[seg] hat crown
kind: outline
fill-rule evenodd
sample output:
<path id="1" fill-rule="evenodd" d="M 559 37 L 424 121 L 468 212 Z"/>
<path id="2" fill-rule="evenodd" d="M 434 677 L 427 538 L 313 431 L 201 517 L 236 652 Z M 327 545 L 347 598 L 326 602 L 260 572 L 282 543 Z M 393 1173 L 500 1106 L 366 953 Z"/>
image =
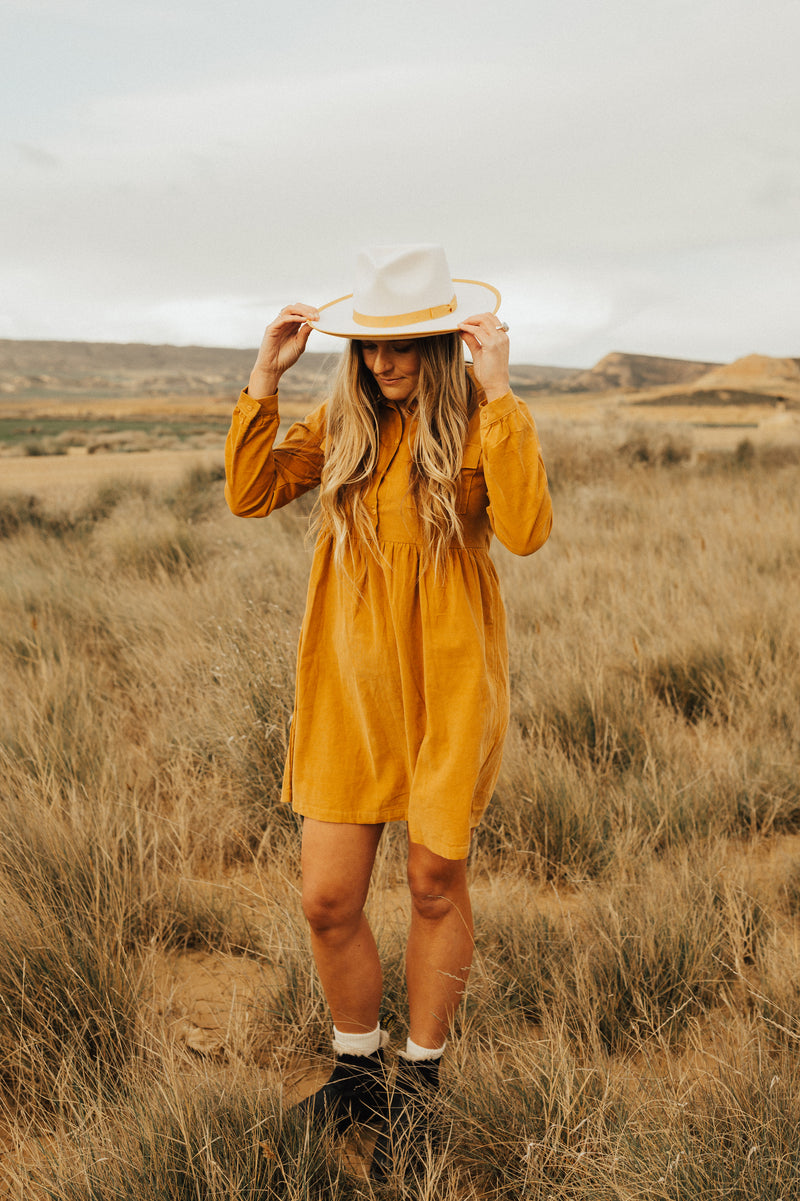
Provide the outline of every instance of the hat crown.
<path id="1" fill-rule="evenodd" d="M 356 277 L 353 294 L 354 319 L 365 316 L 373 318 L 398 318 L 424 310 L 455 306 L 454 285 L 443 247 L 435 243 L 368 247 L 358 252 L 356 263 Z"/>
<path id="2" fill-rule="evenodd" d="M 437 243 L 374 246 L 363 249 L 356 254 L 354 290 L 320 307 L 320 317 L 310 323 L 324 333 L 352 339 L 410 339 L 456 332 L 469 316 L 488 309 L 495 314 L 500 306 L 500 294 L 493 285 L 472 279 L 452 279 L 444 248 Z"/>

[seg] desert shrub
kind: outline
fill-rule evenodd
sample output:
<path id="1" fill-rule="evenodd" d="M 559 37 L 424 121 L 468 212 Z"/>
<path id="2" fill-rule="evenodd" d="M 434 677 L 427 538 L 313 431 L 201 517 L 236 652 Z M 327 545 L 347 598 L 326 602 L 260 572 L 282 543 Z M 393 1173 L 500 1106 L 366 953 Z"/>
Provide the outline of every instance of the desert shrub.
<path id="1" fill-rule="evenodd" d="M 505 863 L 516 862 L 532 874 L 545 879 L 567 878 L 578 879 L 599 875 L 614 859 L 616 838 L 623 821 L 607 789 L 585 765 L 578 763 L 561 748 L 538 746 L 514 722 L 507 742 L 503 769 L 495 795 L 476 833 L 476 844 L 480 851 Z"/>
<path id="2" fill-rule="evenodd" d="M 0 497 L 0 539 L 11 537 L 26 529 L 34 529 L 45 535 L 85 535 L 109 519 L 120 506 L 124 515 L 119 525 L 128 531 L 127 550 L 121 545 L 118 566 L 136 559 L 134 549 L 139 538 L 143 545 L 140 557 L 146 573 L 157 560 L 168 570 L 173 561 L 190 561 L 191 551 L 182 527 L 207 517 L 215 507 L 221 507 L 221 490 L 218 482 L 224 478 L 224 468 L 198 466 L 189 470 L 177 484 L 158 494 L 147 481 L 122 476 L 100 484 L 86 500 L 77 506 L 59 510 L 45 509 L 37 496 L 22 494 L 5 494 Z M 154 539 L 152 525 L 161 521 L 161 532 Z M 164 541 L 165 529 L 173 531 L 172 550 L 169 537 Z"/>
<path id="3" fill-rule="evenodd" d="M 758 956 L 770 924 L 763 906 L 740 887 L 690 867 L 685 859 L 682 867 L 653 864 L 628 883 L 590 892 L 588 904 L 568 922 L 545 916 L 531 903 L 477 918 L 475 938 L 496 1005 L 529 1021 L 556 1023 L 581 1047 L 596 1041 L 605 1050 L 623 1053 L 652 1039 L 665 1046 L 677 1044 L 691 1020 L 706 1014 L 740 972 Z"/>
<path id="4" fill-rule="evenodd" d="M 625 1139 L 617 1164 L 616 1178 L 622 1190 L 633 1186 L 639 1194 L 665 1201 L 681 1201 L 688 1197 L 724 1197 L 736 1201 L 759 1199 L 794 1201 L 800 1196 L 800 1143 L 796 1134 L 800 1117 L 800 1087 L 793 1057 L 787 1051 L 779 1056 L 766 1056 L 759 1049 L 744 1056 L 736 1065 L 723 1065 L 715 1076 L 707 1078 L 682 1101 L 669 1107 L 669 1121 L 658 1123 L 652 1119 L 638 1128 L 639 1139 Z"/>
<path id="5" fill-rule="evenodd" d="M 465 1048 L 464 1060 L 448 1093 L 446 1130 L 449 1136 L 447 1156 L 463 1174 L 477 1183 L 479 1195 L 506 1198 L 586 1197 L 591 1163 L 608 1145 L 607 1125 L 620 1098 L 610 1099 L 608 1079 L 601 1068 L 580 1066 L 553 1028 L 543 1040 L 521 1039 L 506 1046 L 500 1036 L 475 1057 Z M 625 1114 L 617 1112 L 614 1119 L 623 1123 Z"/>
<path id="6" fill-rule="evenodd" d="M 94 491 L 78 510 L 76 525 L 90 527 L 108 518 L 118 506 L 135 499 L 145 503 L 153 494 L 152 486 L 146 481 L 134 478 L 129 480 L 123 476 L 118 476 L 112 480 L 106 481 L 98 485 Z"/>
<path id="7" fill-rule="evenodd" d="M 691 458 L 692 452 L 691 444 L 687 437 L 682 438 L 673 434 L 650 431 L 635 433 L 618 447 L 617 453 L 623 462 L 631 466 L 664 467 L 671 467 L 688 462 Z"/>
<path id="8" fill-rule="evenodd" d="M 738 443 L 733 453 L 733 464 L 738 468 L 750 468 L 755 464 L 757 457 L 756 449 L 751 440 L 746 437 Z"/>
<path id="9" fill-rule="evenodd" d="M 53 1110 L 72 1117 L 89 1095 L 113 1093 L 122 1065 L 135 1054 L 137 1043 L 137 991 L 128 966 L 85 937 L 56 930 L 56 918 L 41 911 L 37 915 L 3 903 L 4 928 L 0 940 L 3 961 L 0 977 L 4 1006 L 0 1086 L 5 1097 L 35 1125 L 48 1119 Z"/>
<path id="10" fill-rule="evenodd" d="M 225 471 L 224 464 L 210 467 L 199 465 L 190 469 L 173 489 L 166 492 L 164 502 L 179 520 L 193 523 L 205 517 L 214 509 L 222 506 L 222 489 L 219 483 L 225 479 Z"/>
<path id="11" fill-rule="evenodd" d="M 81 1090 L 113 1086 L 122 1064 L 136 1053 L 138 993 L 134 968 L 125 950 L 125 936 L 137 902 L 131 874 L 120 870 L 114 858 L 115 837 L 87 822 L 83 830 L 36 805 L 28 807 L 14 796 L 6 780 L 0 815 L 0 998 L 0 1083 L 15 1102 L 44 1112 L 79 1103 Z"/>
<path id="12" fill-rule="evenodd" d="M 703 841 L 730 832 L 735 824 L 735 799 L 726 783 L 709 774 L 692 772 L 694 764 L 690 761 L 683 770 L 653 769 L 646 773 L 630 773 L 619 786 L 624 789 L 626 811 L 631 826 L 638 831 L 641 847 L 657 854 L 689 847 L 697 840 Z"/>
<path id="13" fill-rule="evenodd" d="M 695 722 L 709 715 L 723 720 L 729 716 L 732 697 L 741 688 L 741 673 L 730 652 L 723 649 L 704 646 L 687 650 L 679 656 L 663 656 L 646 671 L 646 682 L 655 695 L 682 715 L 687 721 Z"/>
<path id="14" fill-rule="evenodd" d="M 29 457 L 35 457 L 61 455 L 66 455 L 66 448 L 57 439 L 49 437 L 26 440 L 22 445 L 21 450 L 23 454 Z"/>
<path id="15" fill-rule="evenodd" d="M 280 802 L 284 764 L 288 747 L 294 696 L 295 645 L 280 612 L 273 606 L 250 605 L 246 622 L 227 622 L 216 630 L 213 678 L 218 687 L 215 699 L 220 707 L 212 736 L 236 790 L 238 801 L 251 827 L 249 835 L 255 848 L 263 849 L 299 840 L 300 820 L 290 807 Z M 222 729 L 230 730 L 223 738 Z"/>
<path id="16" fill-rule="evenodd" d="M 612 443 L 598 433 L 594 439 L 575 440 L 573 432 L 557 424 L 548 429 L 544 442 L 546 468 L 549 486 L 553 495 L 560 495 L 576 486 L 591 485 L 606 478 L 615 467 Z"/>
<path id="17" fill-rule="evenodd" d="M 760 467 L 767 471 L 797 466 L 800 462 L 800 445 L 791 443 L 784 444 L 769 444 L 759 447 L 758 454 L 758 462 Z"/>
<path id="18" fill-rule="evenodd" d="M 123 570 L 147 579 L 155 579 L 162 573 L 169 575 L 179 575 L 200 565 L 206 557 L 205 546 L 197 531 L 162 507 L 155 508 L 135 496 L 117 504 L 102 525 L 96 528 L 92 536 L 92 547 L 107 560 L 111 570 Z"/>
<path id="19" fill-rule="evenodd" d="M 628 896 L 623 889 L 595 901 L 585 917 L 591 941 L 587 957 L 570 982 L 568 1023 L 584 1038 L 596 1031 L 603 1045 L 614 1051 L 653 1038 L 666 1045 L 677 1042 L 690 1020 L 704 1014 L 719 999 L 725 987 L 760 948 L 767 919 L 762 906 L 740 889 L 728 888 L 714 880 L 696 876 L 685 870 L 676 877 L 658 872 L 640 882 Z"/>
<path id="20" fill-rule="evenodd" d="M 175 948 L 185 951 L 213 949 L 236 954 L 256 952 L 261 948 L 261 930 L 244 907 L 237 904 L 230 888 L 218 882 L 187 879 L 168 870 L 161 870 L 159 888 L 146 892 L 128 924 L 126 934 L 136 945 L 157 943 L 162 949 Z"/>
<path id="21" fill-rule="evenodd" d="M 54 515 L 45 511 L 40 501 L 36 496 L 24 494 L 6 493 L 0 495 L 0 539 L 7 539 L 26 531 L 34 531 L 57 536 L 69 527 L 69 519 L 63 515 Z"/>
<path id="22" fill-rule="evenodd" d="M 538 911 L 532 898 L 524 899 L 517 893 L 514 906 L 502 911 L 476 909 L 475 919 L 476 966 L 467 996 L 467 1015 L 474 1028 L 492 1027 L 495 1019 L 538 1023 L 557 1019 L 563 1008 L 563 997 L 560 992 L 559 963 L 566 971 L 577 955 L 573 931 L 564 917 L 554 918 Z"/>
<path id="23" fill-rule="evenodd" d="M 15 1105 L 24 1107 L 34 1123 L 54 1110 L 73 1111 L 95 1090 L 113 1091 L 120 1069 L 136 1052 L 138 991 L 130 964 L 84 928 L 68 929 L 61 924 L 62 913 L 48 910 L 42 901 L 35 907 L 23 904 L 15 896 L 0 898 L 0 994 L 4 1000 L 0 1025 L 3 1049 L 0 1059 L 0 1083 L 4 1093 Z"/>
<path id="24" fill-rule="evenodd" d="M 551 543 L 531 561 L 496 552 L 508 602 L 513 715 L 501 780 L 475 841 L 476 952 L 474 969 L 442 1072 L 456 1119 L 441 1170 L 402 1196 L 567 1198 L 682 1197 L 748 1189 L 751 1196 L 792 1196 L 794 1098 L 782 1087 L 795 1076 L 798 1043 L 795 935 L 798 890 L 788 869 L 772 887 L 777 928 L 734 866 L 745 860 L 772 874 L 776 834 L 799 829 L 800 665 L 795 581 L 797 468 L 767 469 L 763 450 L 746 471 L 725 460 L 667 470 L 654 441 L 643 469 L 632 469 L 609 432 L 581 440 L 570 426 L 552 443 L 557 519 Z M 237 1173 L 244 1162 L 256 1186 L 290 1198 L 306 1164 L 264 1137 L 292 1179 L 264 1184 L 259 1164 L 215 1143 L 223 1118 L 183 1104 L 198 1075 L 228 1102 L 295 1057 L 329 1053 L 330 1018 L 313 966 L 298 898 L 298 820 L 278 799 L 292 707 L 294 652 L 309 568 L 303 537 L 312 496 L 263 522 L 237 522 L 223 511 L 218 481 L 200 476 L 164 491 L 119 480 L 76 507 L 56 512 L 29 498 L 4 498 L 0 510 L 0 738 L 5 748 L 0 789 L 0 998 L 6 1120 L 24 1163 L 49 1158 L 52 1197 L 248 1195 Z M 166 947 L 255 951 L 267 961 L 264 1002 L 245 1048 L 197 1067 L 138 998 L 135 980 Z M 370 906 L 386 976 L 383 1019 L 402 1046 L 407 1020 L 403 953 L 407 918 L 397 916 L 406 834 L 399 822 L 386 832 Z M 750 1083 L 733 1104 L 727 1074 L 705 1078 L 702 1066 L 728 1060 Z M 187 529 L 197 549 L 158 564 L 178 531 Z M 25 1140 L 30 1129 L 54 1131 L 62 1114 L 64 1138 L 38 1149 Z M 124 540 L 140 536 L 147 550 L 139 566 L 126 567 Z M 772 1122 L 770 1084 L 790 1119 Z M 734 1114 L 742 1126 L 741 1148 L 726 1132 Z M 20 1174 L 19 1198 L 42 1194 Z M 747 1058 L 756 1046 L 770 1081 Z M 138 1075 L 143 1043 L 149 1078 Z"/>
<path id="25" fill-rule="evenodd" d="M 114 749 L 119 733 L 107 721 L 97 721 L 97 707 L 108 690 L 113 688 L 113 672 L 103 660 L 103 649 L 113 656 L 113 647 L 103 648 L 101 621 L 87 624 L 85 640 L 79 638 L 76 628 L 76 645 L 71 648 L 64 642 L 63 629 L 54 628 L 44 619 L 47 609 L 38 615 L 43 628 L 42 635 L 23 648 L 26 657 L 17 663 L 17 679 L 26 690 L 20 695 L 16 711 L 5 715 L 6 732 L 5 739 L 12 755 L 19 762 L 24 777 L 36 782 L 46 795 L 53 783 L 67 792 L 74 787 L 81 788 L 86 781 L 99 788 L 113 771 Z M 78 627 L 80 623 L 80 605 L 71 608 Z M 109 703 L 109 710 L 119 717 L 119 703 Z"/>
<path id="26" fill-rule="evenodd" d="M 622 675 L 608 675 L 601 680 L 598 686 L 581 681 L 574 684 L 569 695 L 560 703 L 553 702 L 543 710 L 539 719 L 540 727 L 545 738 L 553 741 L 571 758 L 578 762 L 589 763 L 597 769 L 620 772 L 642 764 L 648 751 L 641 697 L 636 682 Z"/>
<path id="27" fill-rule="evenodd" d="M 145 1084 L 120 1110 L 117 1116 L 85 1141 L 79 1153 L 80 1169 L 36 1173 L 38 1186 L 54 1201 L 100 1201 L 111 1196 L 122 1201 L 247 1201 L 279 1197 L 287 1201 L 347 1201 L 360 1195 L 324 1137 L 309 1138 L 307 1126 L 272 1093 L 249 1085 L 228 1090 L 211 1084 L 167 1088 Z"/>
<path id="28" fill-rule="evenodd" d="M 748 834 L 765 834 L 775 832 L 793 832 L 800 829 L 800 778 L 794 768 L 788 764 L 759 762 L 759 755 L 750 757 L 741 781 L 734 794 L 735 810 L 734 827 Z"/>

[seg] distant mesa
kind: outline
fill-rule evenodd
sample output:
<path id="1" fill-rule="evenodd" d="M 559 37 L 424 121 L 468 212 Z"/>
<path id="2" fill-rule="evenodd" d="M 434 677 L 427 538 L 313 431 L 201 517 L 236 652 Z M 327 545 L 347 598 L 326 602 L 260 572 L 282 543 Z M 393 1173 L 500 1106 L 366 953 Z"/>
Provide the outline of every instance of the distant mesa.
<path id="1" fill-rule="evenodd" d="M 774 408 L 782 403 L 793 410 L 800 406 L 800 359 L 774 357 L 752 354 L 727 364 L 611 352 L 590 369 L 575 374 L 561 389 L 572 393 L 583 391 L 598 394 L 614 391 L 624 393 L 626 402 L 636 406 L 686 407 L 690 408 L 764 406 Z"/>
<path id="2" fill-rule="evenodd" d="M 129 343 L 107 343 L 0 340 L 0 400 L 39 400 L 114 399 L 175 397 L 214 398 L 229 402 L 247 382 L 257 349 L 220 348 Z M 286 398 L 315 396 L 323 388 L 330 369 L 330 355 L 306 354 L 295 368 L 284 377 L 281 390 Z"/>
<path id="3" fill-rule="evenodd" d="M 794 387 L 800 387 L 800 360 L 792 358 L 781 358 L 755 354 L 750 354 L 725 365 L 718 366 L 702 377 L 697 383 L 697 387 L 708 388 L 754 389 L 780 388 L 787 384 Z"/>
<path id="4" fill-rule="evenodd" d="M 0 340 L 0 403 L 151 398 L 213 399 L 229 404 L 247 380 L 257 351 L 242 349 L 140 344 Z M 513 363 L 511 370 L 512 389 L 523 399 L 617 392 L 627 404 L 744 404 L 749 396 L 757 404 L 785 401 L 792 409 L 800 404 L 800 359 L 751 354 L 727 364 L 613 351 L 589 369 Z M 314 404 L 325 396 L 338 355 L 307 353 L 283 378 L 280 391 L 286 401 Z"/>
<path id="5" fill-rule="evenodd" d="M 690 385 L 702 378 L 708 372 L 721 366 L 717 363 L 677 359 L 657 356 L 611 352 L 602 358 L 594 367 L 579 373 L 572 379 L 570 390 L 582 390 L 594 392 L 623 389 L 637 390 L 667 385 Z"/>

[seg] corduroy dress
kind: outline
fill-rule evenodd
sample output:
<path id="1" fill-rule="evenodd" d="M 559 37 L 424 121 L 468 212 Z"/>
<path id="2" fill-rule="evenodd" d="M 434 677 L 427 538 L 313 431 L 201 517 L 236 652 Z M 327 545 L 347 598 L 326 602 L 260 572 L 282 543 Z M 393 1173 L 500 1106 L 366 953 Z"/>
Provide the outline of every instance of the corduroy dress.
<path id="1" fill-rule="evenodd" d="M 406 820 L 410 840 L 448 859 L 463 859 L 497 780 L 509 715 L 508 660 L 504 609 L 489 546 L 493 532 L 510 551 L 527 556 L 545 543 L 552 525 L 552 508 L 536 430 L 528 408 L 510 393 L 488 403 L 476 387 L 478 401 L 469 422 L 457 500 L 465 545 L 448 550 L 447 570 L 437 580 L 432 569 L 420 571 L 421 526 L 408 492 L 414 422 L 387 400 L 379 405 L 380 460 L 364 499 L 375 526 L 380 558 L 364 550 L 359 587 L 335 567 L 331 538 L 320 536 L 315 548 L 298 651 L 295 703 L 282 797 L 304 816 L 330 822 L 371 823 Z M 281 445 L 273 448 L 279 424 L 277 394 L 257 402 L 243 391 L 235 408 L 226 444 L 226 499 L 234 515 L 262 518 L 319 484 L 325 457 L 326 419 L 324 405 L 291 427 Z"/>

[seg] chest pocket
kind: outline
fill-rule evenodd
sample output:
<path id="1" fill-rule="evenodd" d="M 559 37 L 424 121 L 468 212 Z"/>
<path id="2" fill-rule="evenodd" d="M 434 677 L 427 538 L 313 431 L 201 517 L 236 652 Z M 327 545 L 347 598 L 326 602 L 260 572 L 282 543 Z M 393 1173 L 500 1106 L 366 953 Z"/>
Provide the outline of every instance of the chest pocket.
<path id="1" fill-rule="evenodd" d="M 459 478 L 458 493 L 456 503 L 458 513 L 476 516 L 484 512 L 487 506 L 488 500 L 482 462 L 482 450 L 480 442 L 467 442 L 464 448 L 463 462 Z"/>

